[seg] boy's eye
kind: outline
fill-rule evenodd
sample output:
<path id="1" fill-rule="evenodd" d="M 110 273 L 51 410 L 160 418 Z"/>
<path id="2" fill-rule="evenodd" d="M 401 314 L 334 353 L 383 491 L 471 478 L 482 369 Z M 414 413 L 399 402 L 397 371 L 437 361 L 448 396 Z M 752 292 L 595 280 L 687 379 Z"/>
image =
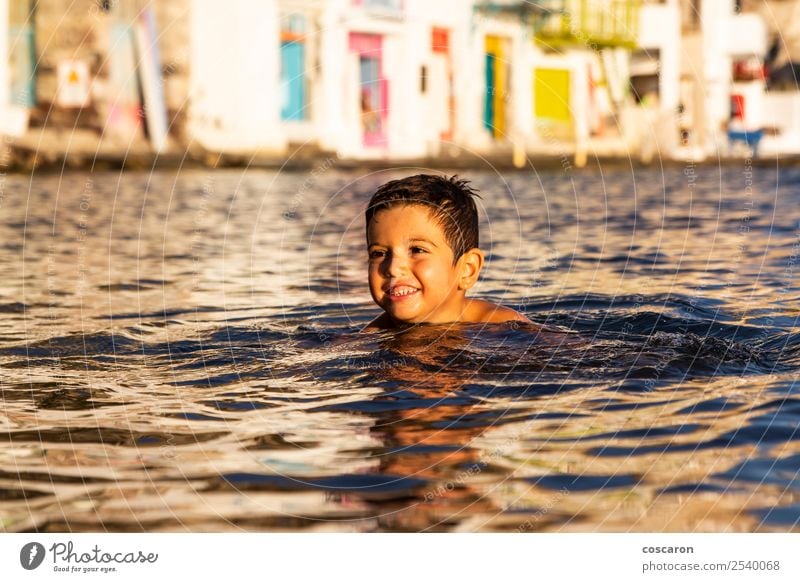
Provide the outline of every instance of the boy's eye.
<path id="1" fill-rule="evenodd" d="M 374 250 L 369 252 L 369 259 L 380 258 L 386 255 L 385 251 L 379 250 Z"/>
<path id="2" fill-rule="evenodd" d="M 411 248 L 412 253 L 423 253 L 427 252 L 427 250 L 421 247 L 415 246 Z"/>

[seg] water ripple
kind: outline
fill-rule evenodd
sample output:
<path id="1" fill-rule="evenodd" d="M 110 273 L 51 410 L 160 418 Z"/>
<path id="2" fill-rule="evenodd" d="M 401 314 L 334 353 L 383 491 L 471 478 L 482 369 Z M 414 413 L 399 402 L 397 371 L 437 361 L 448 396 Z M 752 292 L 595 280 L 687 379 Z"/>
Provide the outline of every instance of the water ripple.
<path id="1" fill-rule="evenodd" d="M 785 531 L 799 528 L 797 497 L 800 462 L 800 331 L 795 274 L 798 170 L 758 171 L 760 188 L 745 189 L 740 171 L 697 167 L 691 192 L 680 173 L 612 168 L 572 175 L 468 173 L 484 194 L 481 237 L 489 259 L 476 295 L 520 309 L 544 329 L 496 325 L 420 326 L 402 331 L 358 332 L 376 313 L 365 286 L 362 210 L 375 187 L 404 171 L 361 174 L 330 169 L 295 198 L 307 175 L 256 170 L 138 174 L 93 174 L 92 200 L 81 200 L 87 175 L 7 177 L 4 195 L 25 203 L 3 205 L 0 235 L 7 260 L 0 264 L 0 394 L 4 400 L 0 424 L 0 531 L 318 531 Z"/>

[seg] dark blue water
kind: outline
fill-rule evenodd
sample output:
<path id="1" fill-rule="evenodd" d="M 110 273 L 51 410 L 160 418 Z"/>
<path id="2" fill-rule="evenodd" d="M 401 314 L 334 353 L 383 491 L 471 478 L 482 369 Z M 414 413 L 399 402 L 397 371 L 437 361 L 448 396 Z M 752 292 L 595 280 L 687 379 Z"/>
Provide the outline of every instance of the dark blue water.
<path id="1" fill-rule="evenodd" d="M 416 170 L 361 174 L 324 166 L 318 172 L 290 173 L 243 170 L 7 177 L 0 206 L 0 390 L 0 528 L 6 531 L 267 531 L 764 531 L 797 529 L 800 521 L 800 429 L 798 297 L 800 170 L 755 167 L 744 161 L 740 167 L 597 168 L 581 173 L 464 173 L 483 193 L 482 245 L 490 258 L 475 295 L 515 307 L 546 328 L 538 333 L 508 325 L 423 326 L 400 332 L 358 333 L 378 312 L 367 292 L 362 210 L 377 184 Z"/>

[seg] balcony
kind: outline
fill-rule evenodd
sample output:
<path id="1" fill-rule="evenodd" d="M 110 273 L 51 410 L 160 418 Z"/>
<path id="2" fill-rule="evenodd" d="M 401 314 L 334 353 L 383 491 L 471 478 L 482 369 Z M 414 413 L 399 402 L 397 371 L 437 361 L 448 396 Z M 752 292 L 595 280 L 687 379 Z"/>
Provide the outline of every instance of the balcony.
<path id="1" fill-rule="evenodd" d="M 642 0 L 538 0 L 536 4 L 538 9 L 534 21 L 534 33 L 537 42 L 544 46 L 556 48 L 567 47 L 584 47 L 596 50 L 613 47 L 635 48 L 639 25 L 639 11 Z"/>

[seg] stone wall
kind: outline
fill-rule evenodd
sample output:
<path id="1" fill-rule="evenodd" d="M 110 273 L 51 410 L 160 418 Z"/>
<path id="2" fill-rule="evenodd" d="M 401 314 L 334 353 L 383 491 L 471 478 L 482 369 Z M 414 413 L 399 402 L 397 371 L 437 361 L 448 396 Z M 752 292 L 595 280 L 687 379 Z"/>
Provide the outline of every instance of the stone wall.
<path id="1" fill-rule="evenodd" d="M 99 112 L 94 100 L 85 109 L 56 107 L 58 88 L 57 70 L 59 61 L 67 60 L 82 60 L 88 63 L 91 77 L 102 77 L 102 66 L 107 49 L 105 45 L 107 41 L 103 34 L 103 25 L 107 17 L 93 0 L 77 0 L 67 3 L 56 0 L 41 0 L 36 3 L 33 15 L 34 23 L 36 70 L 36 106 L 31 113 L 31 125 L 36 126 L 75 128 L 99 127 Z"/>
<path id="2" fill-rule="evenodd" d="M 111 107 L 119 101 L 109 84 L 113 60 L 109 60 L 109 52 L 112 47 L 112 30 L 133 23 L 143 6 L 152 6 L 154 10 L 161 60 L 161 71 L 170 135 L 179 142 L 183 139 L 188 93 L 190 0 L 159 0 L 152 2 L 145 0 L 73 0 L 37 0 L 33 14 L 37 65 L 36 74 L 36 106 L 31 113 L 31 125 L 53 129 L 73 130 L 77 129 L 97 131 L 98 135 L 104 131 Z M 70 60 L 87 62 L 91 81 L 90 102 L 84 107 L 63 107 L 58 104 L 58 67 L 60 62 Z"/>

